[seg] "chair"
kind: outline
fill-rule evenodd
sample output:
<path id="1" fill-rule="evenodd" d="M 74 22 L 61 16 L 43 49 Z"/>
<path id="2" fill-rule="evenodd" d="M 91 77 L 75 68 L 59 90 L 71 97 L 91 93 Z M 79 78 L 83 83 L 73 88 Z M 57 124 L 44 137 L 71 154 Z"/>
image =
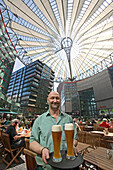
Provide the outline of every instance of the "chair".
<path id="1" fill-rule="evenodd" d="M 107 140 L 103 137 L 100 142 L 100 146 L 103 147 L 110 149 L 113 149 L 113 140 Z"/>
<path id="2" fill-rule="evenodd" d="M 34 152 L 28 149 L 24 149 L 25 158 L 26 160 L 26 164 L 27 170 L 34 170 L 37 164 L 35 158 L 37 154 Z"/>
<path id="3" fill-rule="evenodd" d="M 23 149 L 25 147 L 20 147 L 13 149 L 11 147 L 10 143 L 9 134 L 7 134 L 3 132 L 2 133 L 2 142 L 4 146 L 4 149 L 7 154 L 5 154 L 5 155 L 0 162 L 0 163 L 5 162 L 7 165 L 5 169 L 6 170 L 13 162 L 14 160 L 17 164 L 18 163 L 20 162 L 16 159 L 17 157 Z M 8 155 L 10 155 L 11 159 L 12 158 L 10 162 L 6 162 L 8 161 L 6 159 Z M 18 150 L 17 154 L 15 156 L 13 152 Z"/>
<path id="4" fill-rule="evenodd" d="M 27 149 L 29 149 L 29 139 L 27 138 L 25 138 L 26 148 Z"/>
<path id="5" fill-rule="evenodd" d="M 97 129 L 97 131 L 101 131 L 105 130 L 105 127 L 102 127 L 98 126 Z"/>
<path id="6" fill-rule="evenodd" d="M 101 136 L 99 134 L 95 134 L 88 132 L 86 134 L 86 143 L 91 145 L 94 150 L 95 148 L 100 146 L 100 142 Z"/>
<path id="7" fill-rule="evenodd" d="M 79 131 L 78 133 L 77 131 L 78 137 L 78 141 L 84 143 L 86 142 L 86 133 L 88 132 L 84 131 Z"/>
<path id="8" fill-rule="evenodd" d="M 1 135 L 2 137 L 2 129 L 0 127 L 0 147 L 2 143 L 2 142 L 1 139 L 2 139 Z"/>
<path id="9" fill-rule="evenodd" d="M 99 126 L 99 124 L 94 124 L 93 126 L 93 130 L 96 131 L 97 131 L 97 130 Z"/>
<path id="10" fill-rule="evenodd" d="M 4 150 L 3 144 L 2 141 L 2 129 L 0 127 L 0 156 L 3 154 Z"/>
<path id="11" fill-rule="evenodd" d="M 113 133 L 113 127 L 111 128 L 109 128 L 109 132 Z"/>

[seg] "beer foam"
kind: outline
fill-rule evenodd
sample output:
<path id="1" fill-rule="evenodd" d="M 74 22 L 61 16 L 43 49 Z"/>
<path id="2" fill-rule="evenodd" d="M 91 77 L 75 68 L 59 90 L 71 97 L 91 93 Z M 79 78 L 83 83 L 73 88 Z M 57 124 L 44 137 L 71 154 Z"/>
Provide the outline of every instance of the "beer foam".
<path id="1" fill-rule="evenodd" d="M 74 126 L 73 123 L 67 123 L 69 124 L 65 124 L 65 130 L 74 130 Z"/>
<path id="2" fill-rule="evenodd" d="M 56 132 L 61 131 L 62 131 L 62 126 L 60 125 L 53 125 L 52 127 L 52 131 Z"/>

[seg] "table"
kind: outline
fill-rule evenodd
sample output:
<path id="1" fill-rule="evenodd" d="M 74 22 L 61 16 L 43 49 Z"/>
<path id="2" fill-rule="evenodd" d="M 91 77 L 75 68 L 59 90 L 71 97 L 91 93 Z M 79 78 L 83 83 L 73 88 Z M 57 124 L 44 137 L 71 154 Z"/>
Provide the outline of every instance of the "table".
<path id="1" fill-rule="evenodd" d="M 24 138 L 30 138 L 31 132 L 29 132 L 25 133 L 24 130 L 20 132 L 17 133 L 20 135 L 22 134 L 26 137 Z"/>
<path id="2" fill-rule="evenodd" d="M 9 125 L 10 124 L 6 125 L 0 125 L 0 127 L 2 130 L 6 130 Z"/>
<path id="3" fill-rule="evenodd" d="M 97 134 L 104 135 L 104 132 L 102 131 L 91 131 L 91 133 Z"/>
<path id="4" fill-rule="evenodd" d="M 109 137 L 113 137 L 113 133 L 110 133 L 110 132 L 106 135 L 105 133 L 104 136 Z"/>
<path id="5" fill-rule="evenodd" d="M 91 133 L 102 134 L 106 136 L 111 136 L 112 137 L 113 137 L 113 133 L 110 132 L 106 135 L 105 135 L 106 134 L 102 131 L 91 131 Z"/>
<path id="6" fill-rule="evenodd" d="M 102 131 L 91 131 L 91 133 L 99 134 L 104 136 L 105 137 L 113 137 L 113 133 L 109 132 L 110 133 L 106 134 Z"/>
<path id="7" fill-rule="evenodd" d="M 110 159 L 110 160 L 106 158 L 106 156 L 107 148 L 99 147 L 98 148 L 92 151 L 91 152 L 84 155 L 84 161 L 86 161 L 94 165 L 95 165 L 100 168 L 104 170 L 113 170 L 113 158 Z"/>
<path id="8" fill-rule="evenodd" d="M 78 142 L 77 149 L 79 153 L 85 152 L 86 154 L 87 152 L 87 150 L 91 145 L 84 143 Z"/>

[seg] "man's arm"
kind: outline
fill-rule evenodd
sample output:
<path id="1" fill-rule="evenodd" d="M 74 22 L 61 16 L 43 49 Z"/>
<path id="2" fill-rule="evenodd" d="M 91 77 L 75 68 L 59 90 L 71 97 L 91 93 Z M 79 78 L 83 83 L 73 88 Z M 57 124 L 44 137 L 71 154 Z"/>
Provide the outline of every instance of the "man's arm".
<path id="1" fill-rule="evenodd" d="M 78 143 L 78 141 L 74 139 L 73 146 L 74 152 L 77 157 L 77 155 L 78 151 L 76 147 L 77 147 Z"/>
<path id="2" fill-rule="evenodd" d="M 41 146 L 38 142 L 34 141 L 30 143 L 30 149 L 35 152 L 39 154 L 41 154 L 41 152 L 43 148 L 43 146 Z"/>
<path id="3" fill-rule="evenodd" d="M 35 152 L 39 154 L 42 154 L 42 159 L 45 164 L 47 164 L 46 158 L 47 159 L 49 159 L 49 152 L 48 148 L 41 146 L 38 142 L 34 141 L 30 143 L 30 149 Z"/>

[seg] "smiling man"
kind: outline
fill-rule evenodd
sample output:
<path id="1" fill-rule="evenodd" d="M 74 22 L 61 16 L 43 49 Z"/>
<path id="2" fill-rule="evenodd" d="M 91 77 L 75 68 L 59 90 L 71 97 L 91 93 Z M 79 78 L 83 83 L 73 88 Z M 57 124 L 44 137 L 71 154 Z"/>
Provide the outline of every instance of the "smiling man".
<path id="1" fill-rule="evenodd" d="M 61 98 L 58 92 L 53 91 L 48 95 L 47 102 L 49 106 L 49 110 L 37 118 L 34 123 L 33 126 L 30 139 L 30 149 L 36 152 L 37 152 L 37 158 L 36 156 L 37 165 L 36 169 L 38 170 L 42 169 L 47 170 L 53 170 L 54 168 L 47 164 L 47 160 L 45 160 L 49 158 L 49 153 L 53 152 L 54 150 L 52 138 L 52 126 L 55 125 L 61 125 L 63 130 L 62 133 L 61 146 L 61 150 L 67 150 L 66 143 L 65 134 L 64 129 L 65 123 L 73 123 L 75 130 L 73 147 L 75 155 L 77 154 L 77 148 L 76 150 L 78 136 L 77 135 L 76 127 L 74 123 L 73 122 L 72 117 L 67 114 L 60 111 Z"/>

